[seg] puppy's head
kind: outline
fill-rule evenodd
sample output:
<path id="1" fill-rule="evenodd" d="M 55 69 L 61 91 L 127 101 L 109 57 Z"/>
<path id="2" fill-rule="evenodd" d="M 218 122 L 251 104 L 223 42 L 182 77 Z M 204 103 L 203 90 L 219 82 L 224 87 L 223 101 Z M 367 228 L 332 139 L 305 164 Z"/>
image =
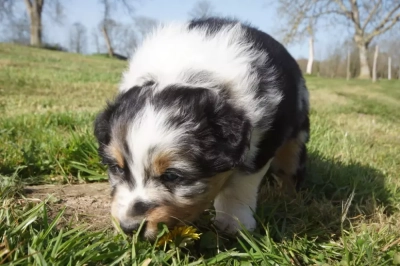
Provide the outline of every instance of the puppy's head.
<path id="1" fill-rule="evenodd" d="M 138 228 L 139 224 L 145 219 L 144 235 L 148 238 L 154 238 L 157 232 L 157 223 L 162 222 L 171 227 L 181 222 L 192 221 L 208 207 L 229 176 L 232 169 L 239 165 L 243 160 L 249 144 L 250 132 L 250 124 L 243 113 L 235 108 L 215 92 L 202 88 L 190 88 L 179 86 L 172 86 L 156 91 L 151 85 L 141 87 L 134 87 L 118 96 L 114 102 L 109 104 L 105 110 L 98 115 L 95 124 L 95 135 L 99 143 L 99 152 L 103 162 L 108 165 L 108 173 L 113 193 L 112 214 L 125 232 L 130 232 Z"/>

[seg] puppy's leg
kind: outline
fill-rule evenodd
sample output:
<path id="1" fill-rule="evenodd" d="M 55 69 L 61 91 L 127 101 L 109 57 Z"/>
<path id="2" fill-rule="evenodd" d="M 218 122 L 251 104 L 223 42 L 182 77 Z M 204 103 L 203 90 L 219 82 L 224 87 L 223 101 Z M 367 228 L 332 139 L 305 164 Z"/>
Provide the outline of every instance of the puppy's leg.
<path id="1" fill-rule="evenodd" d="M 308 139 L 308 132 L 304 131 L 300 131 L 297 136 L 288 140 L 279 148 L 275 154 L 274 158 L 271 165 L 272 174 L 275 179 L 278 183 L 282 191 L 290 195 L 294 195 L 296 193 L 296 189 L 304 179 L 305 172 L 306 154 L 306 147 L 305 145 Z"/>
<path id="2" fill-rule="evenodd" d="M 214 201 L 214 205 L 216 212 L 215 224 L 219 229 L 229 233 L 236 233 L 240 228 L 240 222 L 247 230 L 254 230 L 256 226 L 256 222 L 252 212 L 256 210 L 257 200 L 257 196 L 260 182 L 268 170 L 272 160 L 272 158 L 259 172 L 249 175 L 238 172 L 234 173 L 227 182 L 224 187 L 219 193 Z"/>

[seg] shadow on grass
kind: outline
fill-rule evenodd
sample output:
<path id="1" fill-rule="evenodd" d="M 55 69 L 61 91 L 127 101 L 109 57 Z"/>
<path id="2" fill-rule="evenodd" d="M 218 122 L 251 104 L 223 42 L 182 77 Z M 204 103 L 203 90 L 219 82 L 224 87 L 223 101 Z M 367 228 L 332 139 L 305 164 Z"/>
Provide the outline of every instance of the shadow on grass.
<path id="1" fill-rule="evenodd" d="M 346 164 L 336 160 L 322 156 L 317 153 L 309 153 L 307 179 L 296 199 L 289 199 L 278 195 L 271 189 L 266 192 L 258 209 L 258 214 L 264 225 L 268 225 L 270 232 L 275 239 L 284 239 L 299 236 L 315 237 L 321 240 L 325 240 L 335 238 L 341 234 L 341 226 L 345 229 L 350 226 L 349 221 L 354 221 L 365 218 L 370 218 L 376 211 L 377 206 L 382 206 L 387 214 L 392 213 L 390 202 L 392 196 L 389 190 L 385 185 L 385 175 L 380 171 L 369 166 L 355 162 Z M 352 200 L 347 211 L 345 205 L 348 200 Z M 351 197 L 354 190 L 354 198 Z"/>
<path id="2" fill-rule="evenodd" d="M 342 229 L 350 229 L 350 225 L 373 216 L 378 206 L 383 207 L 387 215 L 392 212 L 390 203 L 392 195 L 385 185 L 385 176 L 381 171 L 359 163 L 345 164 L 339 161 L 322 156 L 316 152 L 309 155 L 307 180 L 296 198 L 292 198 L 282 195 L 273 187 L 265 185 L 261 188 L 259 205 L 257 210 L 258 222 L 258 227 L 252 235 L 259 239 L 271 238 L 274 242 L 290 241 L 301 238 L 319 242 L 337 239 L 341 236 Z M 215 247 L 236 248 L 241 249 L 236 240 L 221 235 L 213 242 L 212 238 L 216 236 L 216 232 L 209 233 L 206 228 L 203 236 L 198 248 L 202 249 L 203 255 L 205 250 L 214 256 Z M 354 195 L 346 212 L 345 204 L 351 198 L 354 190 Z"/>

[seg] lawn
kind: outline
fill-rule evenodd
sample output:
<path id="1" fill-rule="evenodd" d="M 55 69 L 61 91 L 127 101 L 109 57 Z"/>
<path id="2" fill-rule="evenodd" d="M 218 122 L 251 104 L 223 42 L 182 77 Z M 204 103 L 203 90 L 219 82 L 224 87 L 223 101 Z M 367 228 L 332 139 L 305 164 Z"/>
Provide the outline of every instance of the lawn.
<path id="1" fill-rule="evenodd" d="M 42 184 L 80 184 L 88 189 L 100 182 L 106 181 L 105 170 L 99 162 L 96 151 L 96 144 L 92 131 L 94 117 L 106 101 L 113 97 L 126 62 L 93 56 L 86 56 L 4 44 L 0 44 L 0 195 L 0 264 L 9 265 L 281 265 L 400 265 L 400 81 L 380 81 L 374 84 L 369 81 L 330 79 L 306 77 L 311 97 L 311 140 L 309 144 L 308 180 L 295 200 L 276 194 L 267 184 L 262 188 L 257 217 L 259 225 L 254 233 L 243 231 L 236 237 L 223 235 L 214 228 L 211 222 L 212 210 L 205 212 L 201 220 L 193 225 L 201 235 L 199 240 L 188 241 L 177 238 L 166 245 L 161 246 L 141 240 L 138 236 L 128 237 L 113 230 L 108 226 L 93 229 L 96 219 L 81 219 L 77 215 L 71 223 L 71 210 L 62 207 L 56 194 L 41 200 L 28 194 L 23 187 Z M 166 228 L 161 228 L 160 237 L 165 233 Z"/>

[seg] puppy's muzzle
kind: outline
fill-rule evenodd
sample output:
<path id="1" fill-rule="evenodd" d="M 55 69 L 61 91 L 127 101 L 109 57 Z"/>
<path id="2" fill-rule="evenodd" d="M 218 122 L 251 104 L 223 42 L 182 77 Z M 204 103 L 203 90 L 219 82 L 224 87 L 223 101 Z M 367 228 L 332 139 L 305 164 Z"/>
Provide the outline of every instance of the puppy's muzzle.
<path id="1" fill-rule="evenodd" d="M 132 234 L 133 232 L 138 230 L 141 224 L 145 218 L 146 213 L 151 210 L 157 206 L 156 204 L 148 203 L 142 201 L 138 201 L 133 204 L 132 205 L 127 212 L 125 217 L 119 221 L 121 229 L 122 229 L 124 233 L 128 234 Z M 142 228 L 142 232 L 146 230 L 146 222 L 145 221 Z"/>
<path id="2" fill-rule="evenodd" d="M 120 226 L 123 232 L 128 235 L 133 233 L 133 232 L 138 230 L 141 224 L 140 222 L 128 222 L 120 221 Z M 142 228 L 145 230 L 146 222 L 145 222 Z"/>

